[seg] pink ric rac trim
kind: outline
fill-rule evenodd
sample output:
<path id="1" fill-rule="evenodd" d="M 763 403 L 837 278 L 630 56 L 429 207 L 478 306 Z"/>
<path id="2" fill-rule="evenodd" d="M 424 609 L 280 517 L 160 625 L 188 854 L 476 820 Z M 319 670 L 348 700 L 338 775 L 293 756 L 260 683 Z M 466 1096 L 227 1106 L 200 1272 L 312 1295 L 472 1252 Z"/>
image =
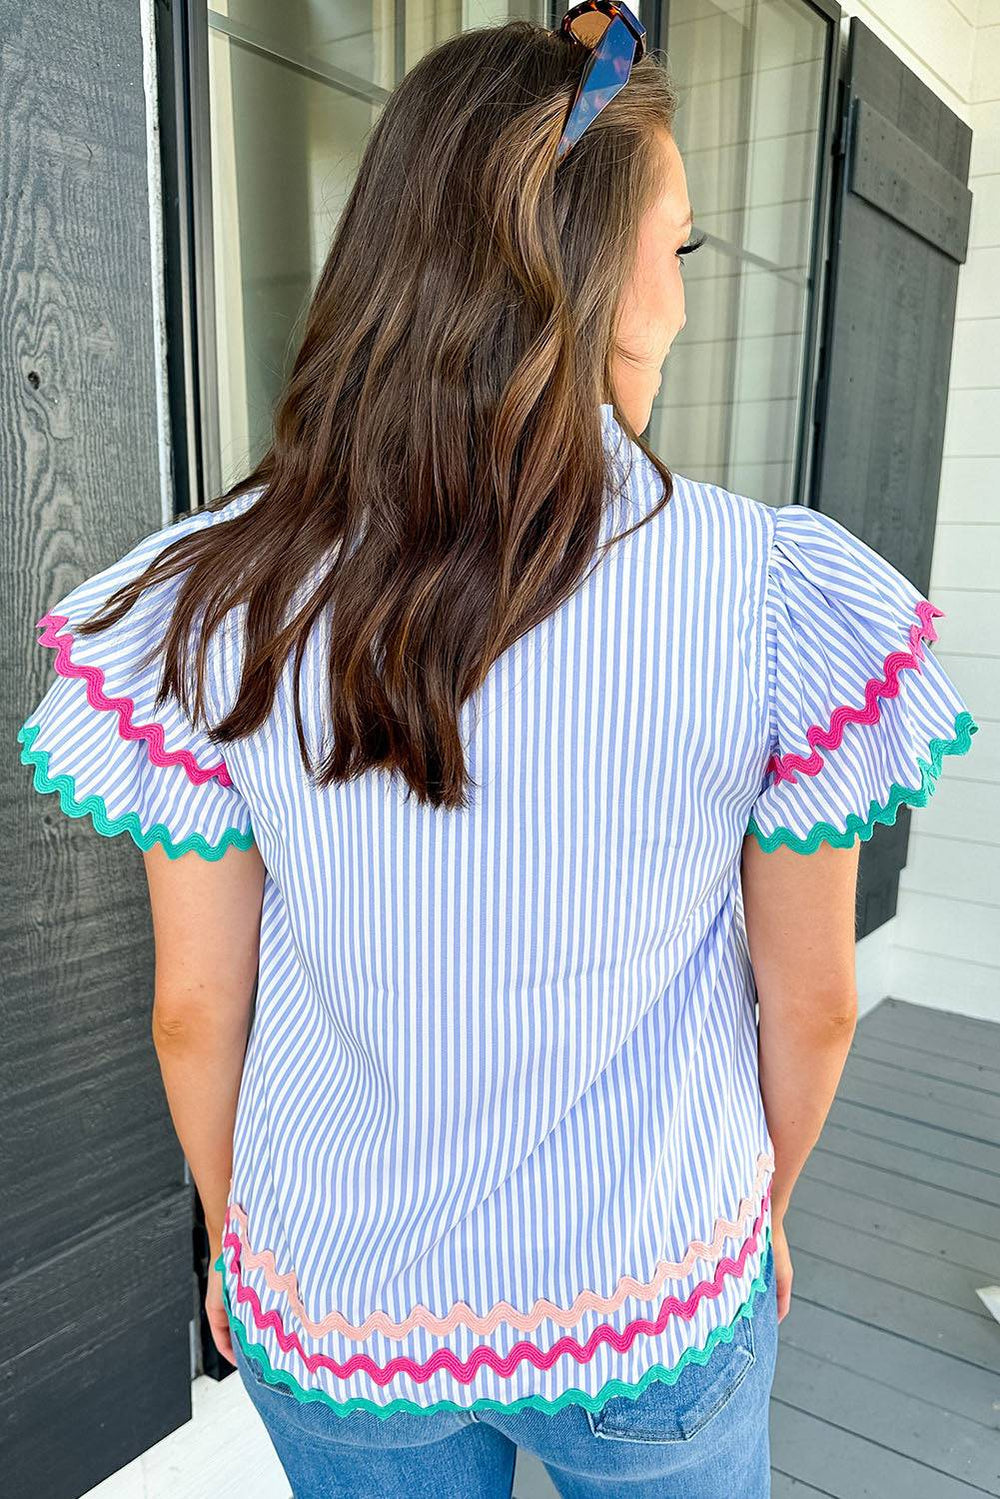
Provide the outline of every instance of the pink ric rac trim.
<path id="1" fill-rule="evenodd" d="M 662 1303 L 654 1320 L 640 1318 L 629 1322 L 621 1332 L 605 1324 L 594 1329 L 584 1344 L 564 1336 L 545 1351 L 528 1342 L 517 1342 L 505 1356 L 482 1344 L 463 1362 L 448 1348 L 439 1349 L 422 1365 L 403 1355 L 380 1367 L 367 1354 L 354 1354 L 343 1364 L 322 1353 L 306 1354 L 296 1333 L 286 1332 L 277 1311 L 263 1312 L 257 1293 L 240 1282 L 240 1238 L 232 1231 L 223 1237 L 223 1246 L 235 1249 L 230 1267 L 236 1279 L 236 1303 L 249 1302 L 257 1329 L 271 1328 L 284 1352 L 296 1351 L 312 1374 L 322 1365 L 344 1380 L 361 1371 L 382 1387 L 401 1374 L 423 1383 L 443 1368 L 458 1382 L 469 1384 L 484 1365 L 503 1377 L 509 1377 L 521 1362 L 530 1362 L 536 1369 L 547 1370 L 568 1353 L 580 1364 L 590 1362 L 603 1342 L 621 1353 L 627 1352 L 638 1335 L 658 1336 L 664 1332 L 672 1315 L 691 1321 L 702 1299 L 720 1295 L 726 1275 L 742 1275 L 748 1256 L 755 1251 L 771 1193 L 769 1184 L 751 1235 L 744 1242 L 736 1260 L 727 1256 L 719 1261 L 713 1280 L 701 1282 L 683 1302 L 672 1296 Z"/>
<path id="2" fill-rule="evenodd" d="M 534 1330 L 546 1319 L 566 1328 L 578 1323 L 587 1311 L 614 1312 L 629 1298 L 654 1299 L 667 1279 L 685 1278 L 699 1258 L 715 1263 L 727 1238 L 741 1235 L 769 1173 L 774 1169 L 774 1157 L 761 1153 L 752 1193 L 740 1202 L 735 1221 L 718 1218 L 711 1242 L 692 1241 L 681 1263 L 661 1261 L 651 1281 L 641 1282 L 630 1276 L 623 1277 L 610 1295 L 602 1297 L 589 1290 L 581 1292 L 568 1309 L 540 1297 L 528 1311 L 521 1312 L 505 1301 L 498 1302 L 485 1313 L 478 1316 L 466 1302 L 455 1302 L 445 1316 L 437 1316 L 418 1303 L 402 1322 L 393 1322 L 385 1311 L 372 1312 L 361 1324 L 352 1324 L 334 1310 L 317 1322 L 309 1317 L 300 1294 L 295 1272 L 279 1273 L 271 1250 L 251 1248 L 247 1235 L 247 1213 L 238 1203 L 230 1202 L 226 1215 L 224 1244 L 238 1243 L 239 1255 L 250 1270 L 262 1270 L 268 1286 L 285 1297 L 302 1328 L 314 1339 L 333 1331 L 349 1339 L 362 1340 L 376 1333 L 399 1339 L 420 1326 L 435 1335 L 447 1335 L 463 1324 L 479 1334 L 489 1335 L 504 1322 L 522 1333 Z"/>
<path id="3" fill-rule="evenodd" d="M 94 709 L 112 711 L 118 715 L 118 732 L 124 740 L 147 740 L 149 760 L 159 766 L 181 765 L 193 784 L 200 785 L 215 777 L 223 787 L 230 787 L 232 783 L 224 761 L 209 767 L 200 766 L 189 749 L 167 750 L 164 743 L 164 729 L 159 723 L 135 724 L 131 720 L 136 705 L 130 697 L 109 697 L 104 690 L 104 676 L 100 668 L 73 662 L 71 656 L 74 639 L 71 633 L 57 634 L 69 622 L 66 617 L 49 612 L 36 622 L 36 628 L 45 627 L 37 643 L 56 651 L 54 669 L 62 676 L 85 680 L 88 701 Z"/>
<path id="4" fill-rule="evenodd" d="M 795 783 L 797 772 L 814 777 L 825 763 L 816 746 L 834 750 L 839 747 L 847 723 L 875 724 L 881 715 L 878 699 L 895 697 L 900 690 L 899 673 L 907 669 L 918 669 L 924 657 L 923 641 L 933 642 L 939 638 L 932 618 L 943 616 L 944 611 L 924 599 L 914 607 L 920 621 L 909 628 L 909 649 L 888 654 L 884 660 L 882 677 L 869 679 L 866 684 L 864 709 L 841 705 L 833 711 L 828 728 L 815 724 L 806 731 L 806 741 L 814 750 L 807 759 L 796 753 L 770 756 L 766 769 L 775 776 L 775 783 L 785 780 Z"/>

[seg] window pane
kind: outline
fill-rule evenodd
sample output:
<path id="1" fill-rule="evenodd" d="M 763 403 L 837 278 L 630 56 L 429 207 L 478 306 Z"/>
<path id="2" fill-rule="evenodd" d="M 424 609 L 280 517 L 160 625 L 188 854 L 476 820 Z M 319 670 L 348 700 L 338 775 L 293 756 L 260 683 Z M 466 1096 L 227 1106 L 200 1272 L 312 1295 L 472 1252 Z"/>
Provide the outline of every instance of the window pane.
<path id="1" fill-rule="evenodd" d="M 211 32 L 209 56 L 213 115 L 212 177 L 220 448 L 223 485 L 233 482 L 250 457 L 259 457 L 267 443 L 272 407 L 294 354 L 298 322 L 318 273 L 336 214 L 349 188 L 354 164 L 351 147 L 370 126 L 372 107 Z"/>
<path id="2" fill-rule="evenodd" d="M 815 275 L 810 256 L 816 199 L 827 24 L 798 0 L 672 0 L 665 49 L 682 98 L 674 130 L 684 161 L 697 232 L 707 232 L 711 239 L 684 263 L 687 323 L 670 350 L 647 435 L 651 445 L 674 470 L 779 503 L 798 498 L 793 492 L 809 300 Z"/>
<path id="3" fill-rule="evenodd" d="M 810 260 L 827 25 L 800 0 L 672 0 L 664 49 L 682 97 L 676 127 L 696 214 L 695 231 L 708 231 L 710 242 L 684 262 L 688 323 L 673 345 L 647 436 L 672 468 L 781 502 L 792 498 L 812 271 Z M 273 408 L 301 336 L 301 321 L 370 130 L 394 82 L 427 50 L 465 26 L 496 23 L 515 13 L 545 20 L 545 7 L 530 0 L 463 5 L 460 0 L 284 0 L 212 0 L 209 39 L 216 348 L 220 471 L 209 487 L 231 483 L 263 452 L 270 435 Z"/>
<path id="4" fill-rule="evenodd" d="M 212 154 L 212 202 L 220 472 L 209 487 L 228 486 L 262 455 L 270 436 L 272 410 L 301 338 L 303 317 L 370 130 L 389 91 L 421 54 L 465 25 L 491 24 L 516 11 L 482 6 L 464 10 L 460 0 L 312 0 L 214 0 L 209 14 L 209 70 Z"/>

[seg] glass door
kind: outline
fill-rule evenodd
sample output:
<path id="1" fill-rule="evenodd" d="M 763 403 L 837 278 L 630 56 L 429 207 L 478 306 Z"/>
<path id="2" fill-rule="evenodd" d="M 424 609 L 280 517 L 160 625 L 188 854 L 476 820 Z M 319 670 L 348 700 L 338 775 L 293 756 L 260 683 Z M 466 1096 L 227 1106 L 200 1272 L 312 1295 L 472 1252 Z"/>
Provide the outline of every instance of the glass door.
<path id="1" fill-rule="evenodd" d="M 663 18 L 663 46 L 681 97 L 674 133 L 684 161 L 697 233 L 706 232 L 709 241 L 684 264 L 687 323 L 670 350 L 646 438 L 674 471 L 777 503 L 805 499 L 818 314 L 817 273 L 822 260 L 839 7 L 800 0 L 671 0 Z"/>
<path id="2" fill-rule="evenodd" d="M 283 0 L 193 0 L 173 7 L 172 34 L 161 39 L 161 98 L 173 103 L 164 133 L 167 197 L 178 201 L 178 223 L 167 223 L 169 354 L 176 489 L 182 509 L 198 504 L 236 482 L 267 446 L 274 403 L 301 338 L 302 319 L 371 126 L 393 86 L 425 51 L 461 29 L 523 14 L 553 26 L 566 6 L 547 0 Z M 688 323 L 671 350 L 646 437 L 673 469 L 780 503 L 804 494 L 816 360 L 817 266 L 821 263 L 838 10 L 834 0 L 641 0 L 649 47 L 663 51 L 682 96 L 675 128 L 686 166 L 697 231 L 709 241 L 685 266 Z"/>

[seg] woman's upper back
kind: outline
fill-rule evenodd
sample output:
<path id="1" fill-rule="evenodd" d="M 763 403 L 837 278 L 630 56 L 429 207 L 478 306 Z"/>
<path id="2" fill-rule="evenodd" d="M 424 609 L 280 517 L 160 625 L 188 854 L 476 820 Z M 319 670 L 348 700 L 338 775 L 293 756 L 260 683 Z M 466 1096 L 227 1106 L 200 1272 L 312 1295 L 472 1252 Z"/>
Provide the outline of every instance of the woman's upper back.
<path id="1" fill-rule="evenodd" d="M 649 999 L 673 966 L 672 940 L 730 878 L 767 754 L 766 670 L 760 629 L 771 515 L 766 506 L 681 479 L 667 507 L 609 551 L 565 603 L 504 653 L 461 715 L 471 786 L 469 808 L 451 812 L 418 801 L 401 780 L 371 774 L 316 792 L 305 773 L 295 738 L 290 664 L 266 731 L 226 747 L 226 763 L 246 798 L 266 866 L 299 911 L 303 934 L 334 933 L 333 949 L 317 955 L 338 995 L 418 990 L 429 995 L 453 973 L 474 933 L 482 991 L 530 996 L 544 990 L 607 1010 L 606 989 L 612 977 Z M 303 667 L 302 711 L 309 750 L 327 745 L 323 691 L 328 621 L 311 639 Z M 603 537 L 630 527 L 658 498 L 660 481 L 633 447 L 634 476 L 620 502 L 607 505 Z M 219 667 L 222 706 L 235 694 L 239 665 L 235 653 Z M 608 406 L 603 421 L 613 452 L 628 449 Z M 324 862 L 326 878 L 317 882 L 303 863 L 303 846 Z M 372 933 L 383 923 L 385 940 L 375 949 Z"/>

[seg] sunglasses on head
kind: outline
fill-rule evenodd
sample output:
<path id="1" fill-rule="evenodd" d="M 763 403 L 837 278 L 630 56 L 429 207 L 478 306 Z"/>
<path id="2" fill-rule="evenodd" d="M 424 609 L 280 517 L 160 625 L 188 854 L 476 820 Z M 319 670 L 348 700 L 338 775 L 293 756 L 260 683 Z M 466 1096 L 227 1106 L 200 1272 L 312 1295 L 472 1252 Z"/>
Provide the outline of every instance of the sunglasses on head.
<path id="1" fill-rule="evenodd" d="M 562 159 L 596 116 L 624 87 L 628 80 L 633 64 L 643 56 L 645 49 L 645 28 L 628 6 L 615 0 L 583 0 L 566 11 L 556 33 L 591 51 L 583 70 L 557 151 L 557 162 Z"/>

